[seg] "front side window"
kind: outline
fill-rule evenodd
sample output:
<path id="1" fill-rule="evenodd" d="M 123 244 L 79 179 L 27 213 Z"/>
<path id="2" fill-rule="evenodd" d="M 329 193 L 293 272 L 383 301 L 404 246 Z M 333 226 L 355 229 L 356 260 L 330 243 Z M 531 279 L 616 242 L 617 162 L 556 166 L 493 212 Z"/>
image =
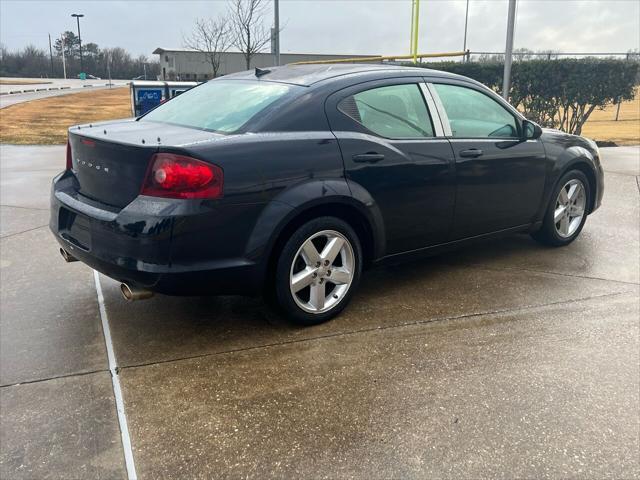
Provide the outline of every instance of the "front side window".
<path id="1" fill-rule="evenodd" d="M 140 121 L 153 121 L 173 124 L 224 133 L 236 131 L 262 110 L 294 89 L 303 87 L 270 82 L 248 81 L 215 80 L 186 91 L 168 102 L 156 108 L 140 119 Z"/>
<path id="2" fill-rule="evenodd" d="M 492 137 L 499 137 L 518 138 L 518 131 L 515 117 L 501 105 L 493 99 L 478 91 L 468 88 L 455 85 L 441 84 L 433 84 L 436 90 L 448 117 L 453 137 L 477 138 Z"/>
<path id="3" fill-rule="evenodd" d="M 413 138 L 434 137 L 433 129 L 427 108 L 421 92 L 417 84 L 403 84 L 376 88 L 358 93 L 342 100 L 338 107 L 340 111 L 352 118 L 374 133 L 387 138 Z"/>

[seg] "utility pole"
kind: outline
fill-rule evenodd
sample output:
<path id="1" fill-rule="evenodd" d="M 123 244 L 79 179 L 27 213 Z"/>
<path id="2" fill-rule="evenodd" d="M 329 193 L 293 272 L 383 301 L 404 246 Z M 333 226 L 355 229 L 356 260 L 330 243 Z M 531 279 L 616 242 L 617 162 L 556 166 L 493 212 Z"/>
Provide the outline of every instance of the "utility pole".
<path id="1" fill-rule="evenodd" d="M 469 0 L 466 0 L 466 9 L 465 18 L 464 35 L 463 48 L 463 52 L 467 52 L 467 38 L 468 24 L 469 4 Z M 468 59 L 468 56 L 464 57 Z"/>
<path id="2" fill-rule="evenodd" d="M 80 64 L 80 69 L 82 73 L 84 71 L 83 66 L 82 44 L 81 40 L 80 23 L 79 25 L 80 18 L 84 17 L 84 14 L 77 14 L 75 13 L 71 15 L 71 16 L 76 18 L 77 22 L 78 36 L 79 42 Z"/>
<path id="3" fill-rule="evenodd" d="M 507 32 L 504 69 L 503 84 L 503 90 L 502 95 L 505 100 L 508 100 L 510 88 L 511 74 L 512 58 L 514 35 L 515 14 L 516 6 L 516 0 L 509 0 Z"/>
<path id="4" fill-rule="evenodd" d="M 110 90 L 112 88 L 111 73 L 110 69 L 111 57 L 111 53 L 108 53 L 107 56 L 107 69 L 109 82 L 109 86 Z"/>
<path id="5" fill-rule="evenodd" d="M 280 48 L 279 35 L 280 31 L 279 24 L 279 0 L 274 0 L 274 45 L 275 63 L 276 67 L 280 65 Z"/>
<path id="6" fill-rule="evenodd" d="M 51 36 L 49 32 L 48 36 L 49 40 L 50 58 L 51 78 L 55 77 L 54 76 L 54 67 L 53 60 L 52 49 Z"/>
<path id="7" fill-rule="evenodd" d="M 61 37 L 62 50 L 61 48 L 62 53 L 63 73 L 64 79 L 67 79 L 66 69 L 65 50 L 65 39 L 63 34 Z"/>

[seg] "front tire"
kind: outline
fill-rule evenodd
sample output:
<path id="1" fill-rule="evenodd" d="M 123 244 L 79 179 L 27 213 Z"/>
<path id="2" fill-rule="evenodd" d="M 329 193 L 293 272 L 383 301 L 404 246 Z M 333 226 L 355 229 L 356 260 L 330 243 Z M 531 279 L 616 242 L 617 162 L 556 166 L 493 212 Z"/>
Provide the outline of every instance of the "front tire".
<path id="1" fill-rule="evenodd" d="M 334 217 L 320 217 L 306 223 L 297 229 L 285 244 L 278 258 L 275 276 L 275 292 L 278 305 L 292 322 L 306 326 L 319 324 L 329 320 L 337 315 L 346 307 L 358 284 L 362 269 L 362 250 L 358 236 L 350 225 L 342 220 Z"/>
<path id="2" fill-rule="evenodd" d="M 588 180 L 585 174 L 578 170 L 572 170 L 563 175 L 552 195 L 540 230 L 532 234 L 532 237 L 541 243 L 553 246 L 564 246 L 569 244 L 577 238 L 585 224 L 591 194 Z"/>

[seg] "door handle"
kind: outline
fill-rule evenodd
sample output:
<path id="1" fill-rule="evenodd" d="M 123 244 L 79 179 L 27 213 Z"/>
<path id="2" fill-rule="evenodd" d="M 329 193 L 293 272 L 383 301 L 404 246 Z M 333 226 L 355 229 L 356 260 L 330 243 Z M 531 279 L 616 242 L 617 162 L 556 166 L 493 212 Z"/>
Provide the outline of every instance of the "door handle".
<path id="1" fill-rule="evenodd" d="M 359 163 L 375 163 L 380 161 L 384 159 L 384 154 L 379 154 L 375 152 L 369 152 L 364 154 L 356 154 L 352 156 L 353 161 Z"/>
<path id="2" fill-rule="evenodd" d="M 472 149 L 464 150 L 459 152 L 459 156 L 465 158 L 475 158 L 479 157 L 483 155 L 483 151 L 479 149 L 473 148 Z"/>

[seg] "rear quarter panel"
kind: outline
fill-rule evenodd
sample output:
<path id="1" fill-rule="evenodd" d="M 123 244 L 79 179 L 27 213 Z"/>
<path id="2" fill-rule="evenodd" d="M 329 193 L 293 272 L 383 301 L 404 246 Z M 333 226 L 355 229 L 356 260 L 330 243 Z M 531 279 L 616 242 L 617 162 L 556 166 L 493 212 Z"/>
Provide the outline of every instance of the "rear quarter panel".
<path id="1" fill-rule="evenodd" d="M 342 160 L 336 139 L 330 132 L 311 132 L 253 133 L 230 136 L 210 142 L 204 142 L 180 146 L 177 150 L 220 166 L 224 173 L 224 197 L 219 200 L 201 200 L 197 207 L 202 215 L 177 221 L 174 227 L 172 247 L 172 261 L 180 263 L 200 261 L 204 258 L 246 258 L 259 263 L 272 237 L 291 212 L 303 204 L 315 201 L 320 197 L 350 195 L 343 178 L 344 174 Z"/>

